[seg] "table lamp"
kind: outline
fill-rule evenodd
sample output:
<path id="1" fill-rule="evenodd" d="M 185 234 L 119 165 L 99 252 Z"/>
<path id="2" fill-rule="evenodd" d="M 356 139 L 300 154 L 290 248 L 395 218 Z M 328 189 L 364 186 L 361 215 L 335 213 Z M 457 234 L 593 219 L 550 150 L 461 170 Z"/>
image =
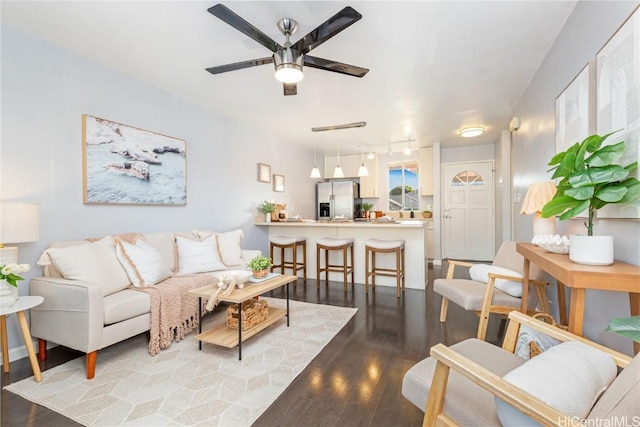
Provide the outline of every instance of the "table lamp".
<path id="1" fill-rule="evenodd" d="M 21 202 L 12 202 L 0 201 L 0 265 L 4 265 L 10 263 L 18 263 L 18 248 L 14 246 L 6 246 L 3 244 L 33 242 L 39 240 L 39 205 Z"/>
<path id="2" fill-rule="evenodd" d="M 555 217 L 545 218 L 540 217 L 543 206 L 552 199 L 556 192 L 556 187 L 553 181 L 532 183 L 529 187 L 525 197 L 521 211 L 521 214 L 535 214 L 533 222 L 533 230 L 534 236 L 539 235 L 544 235 L 548 234 L 555 235 L 556 230 Z"/>

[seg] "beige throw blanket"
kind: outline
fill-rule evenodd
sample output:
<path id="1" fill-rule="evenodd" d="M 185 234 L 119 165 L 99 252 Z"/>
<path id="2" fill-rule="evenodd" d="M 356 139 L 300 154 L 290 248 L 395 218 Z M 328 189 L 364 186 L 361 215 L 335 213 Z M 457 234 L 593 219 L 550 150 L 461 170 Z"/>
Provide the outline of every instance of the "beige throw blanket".
<path id="1" fill-rule="evenodd" d="M 217 283 L 217 280 L 210 276 L 204 275 L 175 275 L 153 286 L 140 288 L 130 287 L 134 289 L 149 294 L 151 302 L 151 320 L 150 339 L 148 347 L 150 355 L 157 355 L 161 350 L 170 346 L 174 339 L 179 341 L 199 325 L 200 320 L 198 316 L 198 298 L 187 294 L 188 290 Z"/>

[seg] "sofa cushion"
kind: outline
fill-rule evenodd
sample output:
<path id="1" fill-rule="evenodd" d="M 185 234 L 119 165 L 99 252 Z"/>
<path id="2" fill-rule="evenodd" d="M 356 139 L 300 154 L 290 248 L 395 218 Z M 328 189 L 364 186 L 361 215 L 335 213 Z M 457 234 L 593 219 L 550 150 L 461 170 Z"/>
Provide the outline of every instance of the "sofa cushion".
<path id="1" fill-rule="evenodd" d="M 228 268 L 244 267 L 245 265 L 242 255 L 241 240 L 243 239 L 244 235 L 242 230 L 237 230 L 221 233 L 212 232 L 207 230 L 194 230 L 193 234 L 202 240 L 210 237 L 214 234 L 216 236 L 218 247 L 222 261 Z"/>
<path id="2" fill-rule="evenodd" d="M 476 264 L 469 268 L 469 273 L 472 280 L 484 283 L 488 283 L 489 279 L 488 274 L 492 273 L 519 278 L 524 277 L 521 273 L 504 268 L 496 266 L 484 264 Z M 496 278 L 495 281 L 495 288 L 499 289 L 508 294 L 514 297 L 521 298 L 522 296 L 522 282 Z"/>
<path id="3" fill-rule="evenodd" d="M 549 349 L 505 375 L 504 380 L 523 390 L 571 418 L 581 419 L 587 416 L 597 400 L 616 376 L 617 369 L 612 357 L 602 351 L 578 342 L 565 342 Z M 496 406 L 499 418 L 503 426 L 517 426 L 532 425 L 533 420 L 497 397 Z"/>
<path id="4" fill-rule="evenodd" d="M 134 286 L 138 287 L 145 286 L 151 286 L 171 276 L 173 274 L 165 264 L 159 251 L 154 247 L 146 243 L 142 240 L 138 240 L 135 245 L 119 239 L 116 239 L 116 254 L 120 262 L 125 269 L 127 274 Z"/>
<path id="5" fill-rule="evenodd" d="M 460 425 L 495 426 L 500 424 L 495 412 L 494 396 L 457 372 L 451 369 L 444 406 L 444 412 Z M 524 360 L 515 355 L 487 342 L 472 338 L 450 346 L 453 350 L 470 359 L 494 373 L 501 376 L 524 363 Z M 404 376 L 402 386 L 402 395 L 423 411 L 425 410 L 434 370 L 437 361 L 431 356 L 415 364 Z"/>
<path id="6" fill-rule="evenodd" d="M 126 272 L 116 257 L 114 237 L 108 236 L 92 243 L 89 242 L 67 247 L 50 248 L 45 251 L 64 278 L 72 280 L 79 280 L 94 283 L 101 285 L 105 296 L 124 289 L 131 284 Z"/>
<path id="7" fill-rule="evenodd" d="M 159 233 L 145 233 L 144 238 L 146 243 L 154 247 L 159 251 L 166 266 L 173 272 L 177 270 L 175 250 L 175 233 L 171 232 L 163 232 Z"/>
<path id="8" fill-rule="evenodd" d="M 150 296 L 146 293 L 130 289 L 126 289 L 107 296 L 103 299 L 104 305 L 104 324 L 108 325 L 120 322 L 150 312 Z"/>
<path id="9" fill-rule="evenodd" d="M 196 241 L 177 235 L 175 236 L 178 256 L 178 273 L 188 274 L 223 270 L 227 268 L 222 261 L 218 250 L 216 236 L 212 235 L 200 241 Z"/>

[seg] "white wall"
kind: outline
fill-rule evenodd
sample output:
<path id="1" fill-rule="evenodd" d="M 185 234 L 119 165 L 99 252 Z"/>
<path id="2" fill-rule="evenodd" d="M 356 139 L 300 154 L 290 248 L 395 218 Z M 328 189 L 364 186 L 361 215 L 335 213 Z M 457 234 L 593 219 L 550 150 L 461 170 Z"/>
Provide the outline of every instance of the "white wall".
<path id="1" fill-rule="evenodd" d="M 222 231 L 240 228 L 245 232 L 244 247 L 267 250 L 266 231 L 253 225 L 257 203 L 268 198 L 295 205 L 295 214 L 313 218 L 314 180 L 307 178 L 313 163 L 313 153 L 301 149 L 289 141 L 276 140 L 260 129 L 253 127 L 250 119 L 239 123 L 189 103 L 171 94 L 3 25 L 2 35 L 0 197 L 4 200 L 15 200 L 39 203 L 41 211 L 40 242 L 19 245 L 20 261 L 33 267 L 27 278 L 40 276 L 43 270 L 34 263 L 50 242 L 134 231 L 141 232 L 190 230 L 196 228 L 210 228 Z M 182 207 L 84 205 L 82 192 L 81 116 L 85 113 L 187 140 L 187 205 Z M 285 175 L 285 193 L 274 193 L 271 184 L 257 182 L 257 162 L 271 164 L 272 172 Z M 19 344 L 17 323 L 9 324 L 10 348 Z M 28 294 L 28 280 L 20 283 L 20 294 Z"/>
<path id="2" fill-rule="evenodd" d="M 636 1 L 623 2 L 601 1 L 597 2 L 579 2 L 540 68 L 515 109 L 514 115 L 521 118 L 521 128 L 514 133 L 513 148 L 513 191 L 524 195 L 530 183 L 550 179 L 546 163 L 555 153 L 555 99 L 587 63 L 595 59 L 596 54 L 619 27 L 640 3 Z M 584 333 L 589 338 L 598 340 L 606 345 L 631 353 L 631 341 L 609 333 L 602 333 L 611 318 L 629 316 L 628 294 L 602 291 L 588 291 L 586 300 Z M 640 251 L 638 245 L 640 238 L 640 222 L 625 220 L 599 220 L 595 227 L 596 234 L 612 234 L 615 240 L 615 258 L 636 265 L 640 265 Z M 519 241 L 530 241 L 532 237 L 532 216 L 519 215 L 520 205 L 513 205 L 514 238 Z M 559 224 L 558 233 L 567 234 L 574 230 L 585 233 L 579 221 L 568 221 Z M 551 300 L 556 301 L 555 285 L 550 291 Z"/>
<path id="3" fill-rule="evenodd" d="M 496 228 L 495 243 L 495 248 L 499 248 L 500 244 L 504 241 L 508 241 L 512 239 L 511 234 L 511 155 L 511 133 L 504 129 L 495 145 L 495 224 Z"/>

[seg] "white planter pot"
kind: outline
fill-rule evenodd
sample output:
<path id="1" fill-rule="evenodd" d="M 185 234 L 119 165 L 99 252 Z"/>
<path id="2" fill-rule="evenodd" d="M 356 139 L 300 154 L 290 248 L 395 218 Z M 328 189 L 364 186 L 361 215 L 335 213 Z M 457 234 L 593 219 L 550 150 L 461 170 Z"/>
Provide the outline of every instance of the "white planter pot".
<path id="1" fill-rule="evenodd" d="M 18 292 L 18 288 L 12 286 L 8 284 L 6 280 L 0 280 L 0 308 L 4 309 L 12 306 L 17 300 L 19 295 Z"/>
<path id="2" fill-rule="evenodd" d="M 266 213 L 265 216 L 265 222 L 271 222 L 271 213 Z"/>
<path id="3" fill-rule="evenodd" d="M 611 265 L 614 261 L 614 255 L 613 236 L 597 236 L 575 235 L 570 235 L 570 241 L 569 254 L 570 260 L 576 263 L 590 265 Z"/>

